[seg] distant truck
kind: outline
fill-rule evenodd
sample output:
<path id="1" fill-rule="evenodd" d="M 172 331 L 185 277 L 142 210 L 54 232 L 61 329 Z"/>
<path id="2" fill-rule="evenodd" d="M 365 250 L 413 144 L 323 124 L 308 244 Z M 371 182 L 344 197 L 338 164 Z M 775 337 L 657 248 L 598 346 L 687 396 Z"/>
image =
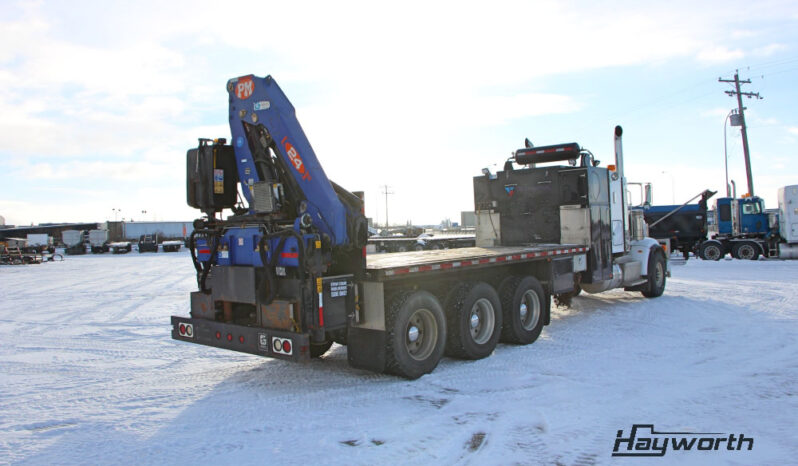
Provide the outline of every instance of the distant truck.
<path id="1" fill-rule="evenodd" d="M 642 206 L 645 221 L 649 228 L 649 235 L 653 238 L 660 240 L 668 240 L 671 251 L 680 251 L 686 261 L 689 257 L 690 252 L 698 254 L 700 246 L 708 237 L 708 220 L 709 214 L 707 201 L 717 192 L 706 190 L 683 205 L 668 205 L 652 206 L 648 197 Z M 700 196 L 700 201 L 695 204 L 690 204 L 692 200 Z M 646 184 L 646 193 L 650 193 L 649 184 Z"/>
<path id="2" fill-rule="evenodd" d="M 52 238 L 46 234 L 27 234 L 27 240 L 24 248 L 26 252 L 41 253 L 45 252 L 54 253 L 55 251 Z"/>
<path id="3" fill-rule="evenodd" d="M 108 234 L 108 230 L 99 229 L 89 230 L 89 240 L 91 251 L 92 253 L 97 254 L 109 252 Z"/>
<path id="4" fill-rule="evenodd" d="M 158 252 L 158 233 L 155 234 L 145 234 L 140 236 L 138 244 L 138 249 L 139 253 L 148 252 Z"/>
<path id="5" fill-rule="evenodd" d="M 770 258 L 798 259 L 798 185 L 784 186 L 778 190 L 778 210 L 766 212 L 763 200 L 756 196 L 744 196 L 740 198 L 725 197 L 717 199 L 715 209 L 715 222 L 718 231 L 700 245 L 699 256 L 706 260 L 718 260 L 728 254 L 737 259 L 755 260 L 762 256 Z"/>
<path id="6" fill-rule="evenodd" d="M 75 230 L 66 230 L 62 232 L 62 240 L 66 248 L 65 251 L 67 255 L 80 255 L 86 253 L 86 247 L 85 245 L 86 235 L 83 231 Z"/>

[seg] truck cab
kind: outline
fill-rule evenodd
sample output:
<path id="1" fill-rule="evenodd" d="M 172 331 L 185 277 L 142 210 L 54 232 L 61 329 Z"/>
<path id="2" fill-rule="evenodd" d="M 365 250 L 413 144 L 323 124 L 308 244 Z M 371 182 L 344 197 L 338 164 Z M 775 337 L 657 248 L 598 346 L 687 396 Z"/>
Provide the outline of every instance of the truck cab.
<path id="1" fill-rule="evenodd" d="M 718 234 L 722 236 L 737 236 L 741 235 L 754 237 L 767 235 L 770 231 L 770 223 L 761 198 L 756 196 L 751 196 L 738 199 L 725 197 L 716 200 L 717 224 Z"/>

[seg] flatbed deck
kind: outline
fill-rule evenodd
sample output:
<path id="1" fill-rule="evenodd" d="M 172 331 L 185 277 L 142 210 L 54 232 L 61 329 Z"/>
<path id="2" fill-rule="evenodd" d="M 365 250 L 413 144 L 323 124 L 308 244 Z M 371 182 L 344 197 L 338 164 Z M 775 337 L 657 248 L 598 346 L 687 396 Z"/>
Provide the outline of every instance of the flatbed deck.
<path id="1" fill-rule="evenodd" d="M 388 279 L 409 274 L 429 272 L 465 267 L 491 266 L 498 263 L 531 261 L 586 252 L 589 247 L 573 244 L 532 244 L 532 245 L 508 247 L 473 247 L 453 249 L 389 253 L 369 255 L 367 259 L 367 272 L 372 279 Z"/>

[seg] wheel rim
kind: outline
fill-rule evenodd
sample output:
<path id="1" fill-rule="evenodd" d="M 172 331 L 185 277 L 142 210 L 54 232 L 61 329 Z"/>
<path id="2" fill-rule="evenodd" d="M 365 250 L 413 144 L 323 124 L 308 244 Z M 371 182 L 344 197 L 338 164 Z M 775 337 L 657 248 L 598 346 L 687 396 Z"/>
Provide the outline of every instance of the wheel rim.
<path id="1" fill-rule="evenodd" d="M 655 267 L 655 284 L 658 288 L 662 286 L 664 279 L 664 275 L 665 277 L 663 265 L 661 262 L 658 262 Z"/>
<path id="2" fill-rule="evenodd" d="M 753 258 L 755 253 L 753 247 L 747 244 L 743 245 L 738 248 L 738 255 L 740 259 L 744 259 L 749 260 Z"/>
<path id="3" fill-rule="evenodd" d="M 717 246 L 713 245 L 712 245 L 705 248 L 704 254 L 707 259 L 714 260 L 718 259 L 720 256 L 720 250 Z"/>
<path id="4" fill-rule="evenodd" d="M 525 330 L 530 331 L 534 329 L 537 326 L 541 310 L 540 301 L 537 294 L 532 290 L 527 290 L 523 295 L 519 309 L 519 316 L 521 325 Z"/>
<path id="5" fill-rule="evenodd" d="M 471 309 L 468 321 L 470 334 L 474 342 L 478 344 L 484 344 L 488 342 L 494 333 L 495 323 L 495 310 L 491 302 L 485 298 L 481 298 L 475 302 Z"/>
<path id="6" fill-rule="evenodd" d="M 437 339 L 438 330 L 436 321 L 431 311 L 427 309 L 423 308 L 415 311 L 409 318 L 405 333 L 405 346 L 408 353 L 414 360 L 421 361 L 425 360 L 433 353 Z"/>

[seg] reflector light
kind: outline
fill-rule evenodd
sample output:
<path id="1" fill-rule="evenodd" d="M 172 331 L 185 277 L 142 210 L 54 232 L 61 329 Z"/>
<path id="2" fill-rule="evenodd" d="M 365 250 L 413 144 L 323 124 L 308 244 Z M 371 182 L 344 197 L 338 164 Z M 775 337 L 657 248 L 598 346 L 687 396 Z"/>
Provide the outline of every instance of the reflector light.
<path id="1" fill-rule="evenodd" d="M 181 337 L 193 338 L 193 326 L 192 324 L 184 323 L 180 323 L 178 327 L 177 326 L 178 334 Z"/>
<path id="2" fill-rule="evenodd" d="M 240 336 L 239 338 L 239 342 L 242 343 L 244 343 L 245 339 L 244 340 L 244 336 Z"/>
<path id="3" fill-rule="evenodd" d="M 216 336 L 217 339 L 220 339 L 221 337 L 221 332 L 217 331 L 215 336 Z"/>
<path id="4" fill-rule="evenodd" d="M 228 334 L 227 336 L 227 340 L 230 341 L 232 341 L 233 337 L 232 334 Z"/>
<path id="5" fill-rule="evenodd" d="M 272 337 L 272 351 L 275 353 L 290 356 L 292 355 L 292 341 L 286 338 Z"/>

